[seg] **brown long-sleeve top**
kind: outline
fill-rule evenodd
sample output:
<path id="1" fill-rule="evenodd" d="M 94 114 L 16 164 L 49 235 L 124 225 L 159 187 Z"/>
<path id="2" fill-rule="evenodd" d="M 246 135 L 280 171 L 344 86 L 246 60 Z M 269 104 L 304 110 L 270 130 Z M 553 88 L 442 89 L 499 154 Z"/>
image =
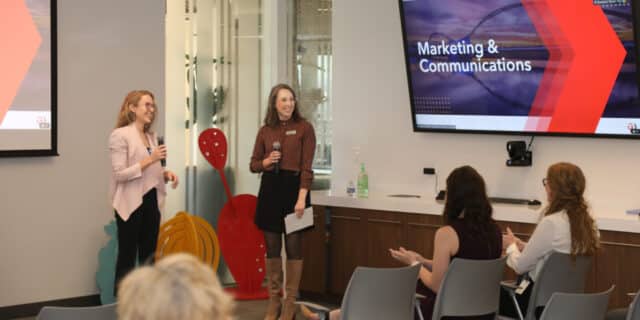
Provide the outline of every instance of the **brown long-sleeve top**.
<path id="1" fill-rule="evenodd" d="M 281 121 L 277 127 L 262 126 L 257 135 L 250 164 L 250 169 L 253 173 L 273 170 L 273 164 L 265 169 L 262 162 L 273 150 L 273 143 L 279 141 L 281 145 L 281 150 L 282 156 L 280 160 L 280 168 L 284 170 L 300 171 L 300 188 L 310 189 L 313 178 L 312 164 L 316 146 L 316 139 L 313 126 L 305 120 L 296 121 L 290 120 L 288 121 Z"/>

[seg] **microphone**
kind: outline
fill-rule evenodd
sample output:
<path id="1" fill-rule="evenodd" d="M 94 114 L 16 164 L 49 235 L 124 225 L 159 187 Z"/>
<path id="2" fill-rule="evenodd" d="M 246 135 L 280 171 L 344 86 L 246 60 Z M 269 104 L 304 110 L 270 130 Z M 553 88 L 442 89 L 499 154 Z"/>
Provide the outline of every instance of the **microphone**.
<path id="1" fill-rule="evenodd" d="M 160 146 L 164 145 L 164 138 L 163 136 L 159 136 L 157 139 L 157 143 L 159 147 Z M 161 159 L 161 165 L 162 167 L 166 167 L 166 157 L 165 159 Z"/>
<path id="2" fill-rule="evenodd" d="M 280 152 L 281 150 L 281 145 L 279 141 L 275 141 L 272 145 L 273 150 L 276 151 Z M 277 163 L 276 161 L 274 164 L 274 172 L 275 174 L 279 174 L 280 168 L 280 162 L 279 159 Z"/>

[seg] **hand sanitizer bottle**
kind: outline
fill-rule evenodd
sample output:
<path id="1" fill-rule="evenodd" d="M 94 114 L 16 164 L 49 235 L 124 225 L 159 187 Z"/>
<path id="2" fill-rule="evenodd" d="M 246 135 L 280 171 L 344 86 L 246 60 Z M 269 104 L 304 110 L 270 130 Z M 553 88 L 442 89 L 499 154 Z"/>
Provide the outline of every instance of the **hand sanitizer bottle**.
<path id="1" fill-rule="evenodd" d="M 357 194 L 358 198 L 368 198 L 368 176 L 365 170 L 365 168 L 364 163 L 361 163 L 360 171 L 358 175 L 357 184 Z"/>

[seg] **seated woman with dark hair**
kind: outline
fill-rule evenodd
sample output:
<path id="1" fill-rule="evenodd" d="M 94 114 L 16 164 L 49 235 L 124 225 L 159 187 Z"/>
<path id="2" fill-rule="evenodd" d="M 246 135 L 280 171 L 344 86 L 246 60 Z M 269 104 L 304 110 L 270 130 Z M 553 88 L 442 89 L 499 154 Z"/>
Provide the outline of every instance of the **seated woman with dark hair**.
<path id="1" fill-rule="evenodd" d="M 443 218 L 445 226 L 438 229 L 435 235 L 433 260 L 426 259 L 416 252 L 401 247 L 397 250 L 389 249 L 391 256 L 399 261 L 408 265 L 420 263 L 424 266 L 420 269 L 417 292 L 427 297 L 421 301 L 421 310 L 425 320 L 431 320 L 437 293 L 449 265 L 453 259 L 458 258 L 482 260 L 487 260 L 500 258 L 502 251 L 502 235 L 499 227 L 492 218 L 492 208 L 486 193 L 485 183 L 482 177 L 476 170 L 469 166 L 463 166 L 452 171 L 446 180 L 447 190 Z M 494 319 L 494 314 L 474 317 L 455 317 L 455 319 Z M 339 320 L 339 310 L 333 310 L 330 315 L 330 320 Z M 319 319 L 317 315 L 308 318 Z"/>
<path id="2" fill-rule="evenodd" d="M 425 320 L 431 319 L 437 294 L 448 267 L 453 259 L 458 258 L 483 260 L 496 259 L 500 257 L 502 252 L 502 239 L 501 230 L 492 217 L 492 208 L 486 193 L 485 182 L 479 173 L 470 166 L 464 166 L 453 170 L 447 179 L 447 190 L 443 217 L 445 226 L 438 229 L 435 235 L 433 260 L 425 259 L 419 254 L 401 247 L 397 250 L 390 249 L 391 255 L 396 259 L 408 265 L 420 262 L 423 266 L 420 271 L 417 292 L 425 296 L 421 303 L 421 310 Z M 495 315 L 480 315 L 476 317 L 455 318 L 458 319 L 493 319 Z"/>

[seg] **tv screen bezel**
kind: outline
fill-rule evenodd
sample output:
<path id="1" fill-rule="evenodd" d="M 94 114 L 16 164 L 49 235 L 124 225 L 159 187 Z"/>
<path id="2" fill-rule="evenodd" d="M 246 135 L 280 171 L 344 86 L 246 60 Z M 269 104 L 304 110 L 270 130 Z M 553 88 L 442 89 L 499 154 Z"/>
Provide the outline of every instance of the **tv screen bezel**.
<path id="1" fill-rule="evenodd" d="M 405 25 L 404 8 L 403 6 L 404 0 L 398 0 L 399 15 L 401 22 L 401 27 L 403 51 L 403 56 L 407 81 L 407 85 L 409 96 L 413 129 L 414 132 L 448 133 L 467 134 L 515 135 L 524 136 L 544 136 L 567 137 L 594 138 L 635 139 L 640 139 L 640 134 L 617 134 L 595 133 L 578 133 L 556 132 L 524 131 L 477 130 L 467 129 L 424 128 L 417 125 L 415 108 L 413 96 L 413 91 L 411 77 L 411 66 L 407 54 L 407 38 Z M 632 13 L 632 25 L 634 37 L 636 56 L 640 58 L 640 47 L 639 49 L 640 38 L 638 24 L 640 13 L 640 9 L 638 3 L 640 0 L 630 0 Z M 640 100 L 640 60 L 636 64 L 636 76 Z"/>
<path id="2" fill-rule="evenodd" d="M 58 124 L 57 119 L 57 0 L 49 0 L 50 10 L 50 32 L 51 50 L 50 54 L 51 68 L 50 81 L 51 85 L 50 89 L 51 107 L 51 122 L 50 135 L 51 141 L 49 149 L 0 150 L 0 157 L 6 158 L 11 157 L 40 157 L 59 156 L 57 145 L 57 128 Z"/>

